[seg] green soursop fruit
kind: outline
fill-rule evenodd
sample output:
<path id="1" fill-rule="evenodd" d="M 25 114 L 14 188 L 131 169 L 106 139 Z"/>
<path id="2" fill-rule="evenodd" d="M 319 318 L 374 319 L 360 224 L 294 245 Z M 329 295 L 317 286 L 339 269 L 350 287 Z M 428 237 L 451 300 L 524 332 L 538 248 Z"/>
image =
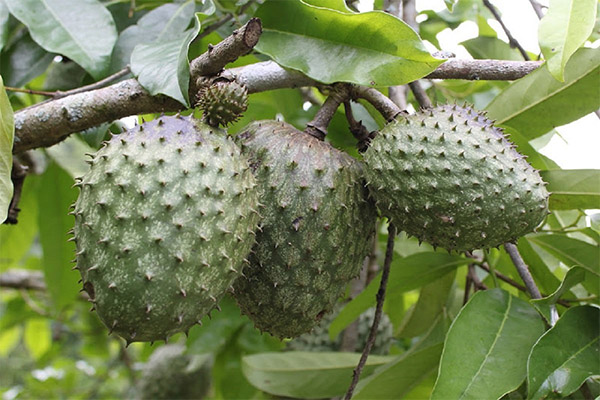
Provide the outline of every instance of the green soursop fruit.
<path id="1" fill-rule="evenodd" d="M 534 230 L 547 214 L 548 193 L 539 174 L 505 137 L 501 129 L 494 126 L 493 122 L 471 108 L 446 105 L 412 115 L 404 116 L 390 123 L 374 138 L 370 147 L 364 154 L 365 168 L 370 190 L 382 214 L 390 218 L 399 228 L 425 242 L 451 250 L 462 251 L 498 246 Z"/>
<path id="2" fill-rule="evenodd" d="M 317 326 L 310 332 L 302 335 L 292 340 L 288 344 L 288 349 L 297 351 L 332 352 L 339 351 L 342 343 L 342 334 L 338 335 L 335 340 L 331 340 L 329 336 L 329 326 L 337 316 L 338 312 L 326 315 Z M 382 313 L 377 332 L 376 339 L 371 350 L 371 354 L 387 355 L 393 342 L 393 326 L 388 316 L 384 313 Z M 375 307 L 369 309 L 359 316 L 358 321 L 358 335 L 354 351 L 357 352 L 362 352 L 367 342 L 372 323 L 375 315 Z"/>
<path id="3" fill-rule="evenodd" d="M 197 100 L 197 106 L 203 111 L 205 119 L 209 125 L 216 126 L 220 125 L 225 126 L 238 120 L 242 113 L 246 111 L 248 104 L 248 91 L 246 87 L 234 81 L 218 81 L 210 85 L 204 87 L 199 93 Z"/>
<path id="4" fill-rule="evenodd" d="M 138 387 L 138 398 L 151 400 L 156 399 L 201 399 L 205 397 L 210 387 L 211 380 L 212 358 L 210 354 L 195 355 L 187 354 L 185 346 L 177 344 L 168 344 L 155 350 L 148 361 L 144 366 L 141 378 Z"/>
<path id="5" fill-rule="evenodd" d="M 241 272 L 243 264 L 254 242 L 254 230 L 258 223 L 258 193 L 251 170 L 236 144 L 222 132 L 191 118 L 175 117 L 161 117 L 112 138 L 91 160 L 91 167 L 78 184 L 81 190 L 74 209 L 75 221 L 74 233 L 77 246 L 77 268 L 81 274 L 84 287 L 104 324 L 129 342 L 165 339 L 178 332 L 186 332 L 206 314 L 210 312 Z"/>
<path id="6" fill-rule="evenodd" d="M 374 207 L 367 199 L 360 164 L 348 155 L 317 139 L 296 129 L 289 124 L 273 121 L 259 121 L 251 124 L 240 135 L 243 151 L 249 154 L 261 193 L 263 206 L 260 211 L 263 219 L 257 235 L 257 242 L 250 257 L 250 264 L 244 271 L 245 277 L 238 279 L 234 285 L 234 295 L 243 312 L 248 315 L 259 329 L 280 338 L 294 337 L 311 330 L 326 313 L 330 312 L 349 281 L 359 273 L 373 237 L 376 217 Z"/>

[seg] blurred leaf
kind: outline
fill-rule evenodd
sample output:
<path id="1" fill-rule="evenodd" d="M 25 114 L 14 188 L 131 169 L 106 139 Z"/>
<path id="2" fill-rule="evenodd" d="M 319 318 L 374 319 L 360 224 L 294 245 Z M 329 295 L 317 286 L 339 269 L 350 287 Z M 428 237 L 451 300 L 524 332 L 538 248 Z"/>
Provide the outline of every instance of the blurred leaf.
<path id="1" fill-rule="evenodd" d="M 87 75 L 87 72 L 80 66 L 76 63 L 68 59 L 64 58 L 60 61 L 53 61 L 47 70 L 43 86 L 43 90 L 50 91 L 54 91 L 59 90 L 64 91 L 77 88 L 83 86 L 84 79 Z"/>
<path id="2" fill-rule="evenodd" d="M 67 242 L 68 237 L 67 233 L 73 226 L 73 218 L 68 215 L 70 205 L 77 199 L 77 190 L 72 187 L 74 181 L 68 174 L 55 164 L 50 164 L 48 168 L 42 177 L 39 193 L 39 206 L 40 212 L 38 217 L 40 233 L 40 240 L 43 250 L 43 261 L 45 280 L 57 312 L 77 299 L 77 295 L 80 288 L 78 282 L 79 274 L 71 270 L 71 260 L 74 256 L 75 246 L 73 242 Z"/>
<path id="3" fill-rule="evenodd" d="M 480 36 L 476 38 L 471 39 L 461 42 L 460 44 L 465 47 L 470 54 L 476 59 L 487 59 L 510 60 L 522 61 L 522 56 L 516 48 L 512 48 L 509 44 L 497 38 L 493 37 Z"/>
<path id="4" fill-rule="evenodd" d="M 255 16 L 261 19 L 263 26 L 263 33 L 256 49 L 261 52 L 268 55 L 283 66 L 297 69 L 314 79 L 326 83 L 341 81 L 376 86 L 386 86 L 403 84 L 427 75 L 443 62 L 432 57 L 426 50 L 418 36 L 409 26 L 394 16 L 378 11 L 356 14 L 345 14 L 337 11 L 315 7 L 301 1 L 286 1 L 268 0 L 258 10 Z M 282 18 L 283 15 L 293 15 L 294 19 Z"/>
<path id="5" fill-rule="evenodd" d="M 250 383 L 261 390 L 274 395 L 310 399 L 319 399 L 342 395 L 346 390 L 352 378 L 352 371 L 355 367 L 361 355 L 354 353 L 335 353 L 321 352 L 317 353 L 305 352 L 288 352 L 286 353 L 264 353 L 243 357 L 242 362 L 244 375 Z M 394 359 L 393 357 L 383 356 L 369 356 L 361 377 L 365 377 L 371 374 L 376 367 L 384 364 Z"/>
<path id="6" fill-rule="evenodd" d="M 65 171 L 73 178 L 77 178 L 83 176 L 89 169 L 89 165 L 84 161 L 90 158 L 84 155 L 95 153 L 95 150 L 83 141 L 75 136 L 71 136 L 63 141 L 46 149 L 47 154 Z"/>
<path id="7" fill-rule="evenodd" d="M 590 170 L 549 170 L 540 172 L 544 181 L 548 182 L 547 190 L 552 193 L 550 197 L 550 209 L 595 209 L 600 208 L 600 170 L 588 169 Z"/>
<path id="8" fill-rule="evenodd" d="M 39 45 L 48 51 L 65 55 L 79 64 L 95 78 L 99 79 L 106 75 L 110 61 L 110 56 L 117 37 L 116 29 L 110 12 L 97 0 L 57 0 L 40 2 L 39 0 L 4 0 L 13 15 L 27 26 L 32 37 Z"/>
<path id="9" fill-rule="evenodd" d="M 477 292 L 460 312 L 450 328 L 445 343 L 438 376 L 431 399 L 441 399 L 458 398 L 467 399 L 498 398 L 520 386 L 526 376 L 527 359 L 530 349 L 544 331 L 543 322 L 533 307 L 526 302 L 500 289 Z"/>
<path id="10" fill-rule="evenodd" d="M 139 19 L 136 24 L 130 26 L 121 32 L 112 52 L 111 66 L 109 70 L 113 73 L 118 71 L 130 64 L 131 55 L 137 44 L 148 44 L 156 41 L 159 42 L 175 39 L 183 33 L 193 20 L 194 16 L 194 1 L 187 1 L 183 3 L 173 4 L 166 4 L 149 12 Z"/>
<path id="11" fill-rule="evenodd" d="M 600 232 L 600 213 L 595 213 L 590 216 L 591 228 L 598 232 Z"/>
<path id="12" fill-rule="evenodd" d="M 549 72 L 559 81 L 564 82 L 564 71 L 566 63 L 576 50 L 583 45 L 593 31 L 595 20 L 597 0 L 551 0 L 548 10 L 540 22 L 538 35 L 540 48 L 546 60 Z"/>
<path id="13" fill-rule="evenodd" d="M 593 375 L 600 375 L 600 363 L 598 362 L 600 354 L 599 338 L 600 332 L 600 309 L 593 306 L 581 306 L 568 309 L 551 329 L 546 332 L 534 346 L 529 357 L 528 368 L 528 398 L 544 398 L 549 395 L 566 396 L 577 390 L 584 380 Z"/>
<path id="14" fill-rule="evenodd" d="M 189 46 L 201 28 L 197 13 L 194 27 L 180 34 L 158 40 L 148 44 L 137 44 L 131 56 L 131 70 L 139 82 L 151 95 L 164 94 L 189 107 L 188 89 L 189 81 L 189 64 L 187 56 Z"/>
<path id="15" fill-rule="evenodd" d="M 8 36 L 8 30 L 9 14 L 8 9 L 5 4 L 3 0 L 0 0 L 0 52 L 6 43 Z"/>
<path id="16" fill-rule="evenodd" d="M 597 246 L 575 239 L 562 235 L 542 235 L 529 237 L 529 241 L 539 246 L 570 267 L 578 266 L 582 267 L 590 274 L 583 283 L 584 287 L 591 293 L 596 295 L 600 295 L 600 253 Z"/>
<path id="17" fill-rule="evenodd" d="M 555 304 L 563 294 L 571 288 L 585 279 L 586 275 L 586 269 L 579 267 L 572 267 L 567 273 L 558 289 L 550 295 L 541 299 L 532 299 L 531 303 L 544 317 L 549 323 L 551 320 L 551 315 L 550 306 Z"/>
<path id="18" fill-rule="evenodd" d="M 456 270 L 453 270 L 441 278 L 422 287 L 420 292 L 419 299 L 413 308 L 405 317 L 397 331 L 396 336 L 408 338 L 418 336 L 427 331 L 436 319 L 445 309 L 449 294 L 451 292 L 456 274 Z"/>
<path id="19" fill-rule="evenodd" d="M 396 294 L 415 289 L 438 279 L 467 262 L 463 257 L 439 252 L 425 252 L 415 254 L 407 257 L 393 260 L 390 271 L 387 292 Z M 367 287 L 355 298 L 344 307 L 329 327 L 329 338 L 335 338 L 342 330 L 356 319 L 363 312 L 375 304 L 375 296 L 380 284 L 380 274 L 378 274 Z"/>
<path id="20" fill-rule="evenodd" d="M 6 49 L 1 58 L 0 65 L 0 70 L 7 86 L 18 87 L 22 87 L 31 80 L 44 72 L 52 61 L 53 55 L 48 53 L 32 40 L 29 34 L 23 34 L 19 39 Z"/>
<path id="21" fill-rule="evenodd" d="M 453 12 L 453 10 L 456 4 L 457 0 L 444 0 L 444 2 L 446 6 L 448 11 Z"/>
<path id="22" fill-rule="evenodd" d="M 18 343 L 21 336 L 21 326 L 14 326 L 10 328 L 0 330 L 0 357 L 6 357 L 11 351 Z"/>
<path id="23" fill-rule="evenodd" d="M 579 49 L 571 58 L 567 64 L 565 71 L 565 83 L 558 82 L 549 72 L 545 64 L 528 75 L 516 81 L 505 89 L 488 105 L 489 117 L 496 120 L 498 124 L 509 126 L 517 130 L 529 140 L 540 136 L 554 128 L 576 120 L 592 112 L 600 107 L 600 98 L 597 94 L 597 89 L 600 85 L 600 49 L 586 49 Z"/>
<path id="24" fill-rule="evenodd" d="M 24 336 L 24 341 L 27 348 L 31 355 L 36 359 L 38 359 L 46 353 L 50 349 L 51 343 L 51 333 L 49 320 L 40 318 L 35 318 L 27 321 L 25 325 Z"/>
<path id="25" fill-rule="evenodd" d="M 14 225 L 0 224 L 0 272 L 19 266 L 26 254 L 30 251 L 34 240 L 38 232 L 38 197 L 39 177 L 34 175 L 30 175 L 25 179 L 19 204 L 21 209 L 18 219 L 18 224 Z"/>
<path id="26" fill-rule="evenodd" d="M 14 134 L 14 115 L 13 110 L 5 90 L 2 76 L 0 76 L 0 221 L 4 222 L 7 217 L 9 208 L 13 193 L 13 184 L 11 179 L 12 163 L 12 153 Z"/>

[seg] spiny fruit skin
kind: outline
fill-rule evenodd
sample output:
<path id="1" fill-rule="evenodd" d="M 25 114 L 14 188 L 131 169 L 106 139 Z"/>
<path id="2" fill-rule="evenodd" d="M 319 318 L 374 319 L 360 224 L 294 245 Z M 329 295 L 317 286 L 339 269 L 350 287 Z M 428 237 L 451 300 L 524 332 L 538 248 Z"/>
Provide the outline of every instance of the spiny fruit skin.
<path id="1" fill-rule="evenodd" d="M 156 349 L 144 367 L 139 384 L 138 398 L 151 400 L 158 399 L 201 399 L 205 397 L 210 387 L 211 379 L 212 358 L 210 354 L 195 355 L 187 354 L 185 346 L 178 344 L 169 344 Z"/>
<path id="2" fill-rule="evenodd" d="M 324 317 L 318 325 L 311 332 L 304 334 L 289 342 L 287 347 L 291 350 L 300 351 L 329 352 L 339 351 L 342 343 L 342 334 L 338 335 L 335 340 L 331 340 L 329 336 L 329 326 L 337 316 L 338 313 L 333 313 Z M 384 313 L 382 313 L 375 341 L 371 350 L 371 354 L 387 355 L 393 342 L 393 326 L 388 316 Z M 354 350 L 356 352 L 362 352 L 366 344 L 375 314 L 375 308 L 370 308 L 358 317 L 358 335 Z"/>
<path id="3" fill-rule="evenodd" d="M 264 205 L 260 210 L 263 219 L 257 235 L 257 242 L 250 257 L 250 264 L 244 271 L 245 278 L 238 279 L 234 285 L 234 295 L 243 313 L 247 314 L 259 329 L 280 338 L 294 337 L 311 330 L 326 313 L 330 312 L 349 281 L 359 273 L 373 236 L 376 216 L 373 205 L 367 199 L 360 164 L 348 155 L 313 137 L 297 130 L 289 124 L 273 121 L 258 121 L 247 126 L 240 136 L 243 152 L 249 154 L 261 193 L 261 201 Z"/>
<path id="4" fill-rule="evenodd" d="M 494 126 L 493 122 L 471 108 L 445 105 L 396 120 L 384 127 L 364 155 L 365 169 L 371 192 L 382 214 L 388 217 L 400 228 L 422 241 L 451 250 L 462 251 L 499 246 L 534 230 L 547 214 L 548 193 L 539 174 L 505 137 L 501 129 Z"/>
<path id="5" fill-rule="evenodd" d="M 199 108 L 203 110 L 205 119 L 210 126 L 225 126 L 238 120 L 242 113 L 246 111 L 248 104 L 248 91 L 246 87 L 234 81 L 218 81 L 210 85 L 206 86 L 201 90 L 197 99 L 197 104 Z"/>
<path id="6" fill-rule="evenodd" d="M 258 194 L 252 172 L 236 144 L 222 132 L 191 118 L 175 117 L 162 117 L 113 137 L 91 160 L 91 167 L 77 185 L 82 189 L 74 208 L 75 222 L 74 233 L 77 246 L 77 268 L 81 274 L 84 287 L 100 318 L 107 327 L 130 342 L 164 340 L 177 332 L 186 332 L 214 307 L 240 273 L 245 259 L 254 243 L 254 231 L 258 223 Z"/>

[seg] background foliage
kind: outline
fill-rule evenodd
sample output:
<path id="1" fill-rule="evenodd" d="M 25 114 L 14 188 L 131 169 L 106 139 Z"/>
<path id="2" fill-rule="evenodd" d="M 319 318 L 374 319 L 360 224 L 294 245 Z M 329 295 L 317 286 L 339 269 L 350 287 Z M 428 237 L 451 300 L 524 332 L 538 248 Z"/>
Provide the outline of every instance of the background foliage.
<path id="1" fill-rule="evenodd" d="M 468 255 L 447 253 L 398 235 L 384 310 L 393 323 L 395 340 L 390 356 L 371 356 L 355 394 L 355 399 L 398 398 L 592 398 L 600 394 L 599 312 L 600 278 L 600 216 L 584 210 L 600 208 L 600 170 L 563 170 L 537 150 L 557 133 L 554 128 L 578 119 L 600 108 L 600 53 L 596 0 L 553 0 L 539 27 L 543 67 L 513 83 L 494 81 L 423 81 L 428 95 L 437 102 L 467 102 L 488 111 L 549 184 L 551 213 L 538 231 L 520 239 L 517 246 L 545 298 L 531 301 L 507 253 L 502 248 Z M 324 83 L 343 81 L 376 87 L 387 95 L 389 86 L 401 85 L 425 76 L 444 61 L 430 55 L 420 38 L 438 46 L 436 35 L 446 28 L 454 29 L 467 20 L 479 24 L 479 37 L 461 43 L 475 59 L 520 60 L 521 55 L 500 38 L 487 22 L 492 16 L 481 0 L 446 0 L 447 11 L 424 10 L 419 36 L 401 20 L 380 11 L 359 14 L 342 0 L 237 1 L 233 0 L 174 1 L 131 0 L 0 0 L 0 209 L 6 213 L 11 192 L 12 112 L 45 100 L 43 95 L 5 91 L 3 86 L 41 91 L 67 90 L 97 81 L 128 66 L 148 92 L 165 94 L 188 106 L 189 62 L 255 15 L 263 20 L 264 33 L 255 52 L 236 61 L 234 67 L 271 59 Z M 74 247 L 66 238 L 73 221 L 67 209 L 77 196 L 72 180 L 85 172 L 84 153 L 94 152 L 111 132 L 118 132 L 123 123 L 117 120 L 71 136 L 59 145 L 29 152 L 32 169 L 23 186 L 18 225 L 0 225 L 0 274 L 22 269 L 43 280 L 44 290 L 2 289 L 0 300 L 0 392 L 4 398 L 133 398 L 145 362 L 159 345 L 136 343 L 126 348 L 120 339 L 110 336 L 79 294 L 78 274 L 69 270 Z M 343 395 L 359 355 L 347 353 L 295 353 L 282 351 L 286 344 L 256 331 L 230 298 L 224 299 L 218 312 L 190 331 L 189 338 L 173 337 L 186 344 L 189 354 L 213 354 L 211 399 L 291 397 L 322 398 Z M 318 90 L 285 89 L 252 94 L 246 115 L 228 130 L 233 134 L 252 120 L 280 118 L 302 129 L 313 116 L 324 97 Z M 364 311 L 374 305 L 379 278 L 375 277 L 345 306 L 328 331 L 333 339 Z M 329 127 L 328 140 L 337 147 L 359 157 L 341 108 Z M 355 117 L 373 131 L 385 123 L 370 105 L 354 103 Z M 371 263 L 372 271 L 381 264 L 388 233 L 383 220 Z M 407 100 L 416 110 L 419 105 L 411 94 Z M 384 1 L 376 0 L 375 9 L 382 10 Z"/>

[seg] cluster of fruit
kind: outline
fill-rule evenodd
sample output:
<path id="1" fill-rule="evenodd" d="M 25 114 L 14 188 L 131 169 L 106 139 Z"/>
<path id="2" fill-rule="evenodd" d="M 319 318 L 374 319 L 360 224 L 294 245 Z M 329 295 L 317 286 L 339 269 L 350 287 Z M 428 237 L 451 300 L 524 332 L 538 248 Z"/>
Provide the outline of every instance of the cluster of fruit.
<path id="1" fill-rule="evenodd" d="M 541 178 L 489 120 L 467 107 L 443 106 L 424 113 L 397 118 L 380 131 L 360 161 L 281 121 L 259 121 L 249 124 L 234 140 L 214 124 L 227 124 L 246 108 L 246 91 L 234 82 L 221 82 L 205 89 L 199 103 L 204 107 L 206 123 L 190 117 L 160 117 L 114 137 L 92 157 L 90 171 L 77 182 L 81 193 L 74 207 L 78 270 L 91 301 L 106 326 L 129 342 L 163 340 L 178 332 L 186 332 L 212 310 L 229 290 L 257 328 L 280 338 L 294 337 L 311 330 L 333 307 L 349 281 L 358 274 L 374 238 L 377 210 L 404 231 L 434 245 L 458 251 L 497 246 L 533 230 L 546 215 L 547 192 Z"/>

